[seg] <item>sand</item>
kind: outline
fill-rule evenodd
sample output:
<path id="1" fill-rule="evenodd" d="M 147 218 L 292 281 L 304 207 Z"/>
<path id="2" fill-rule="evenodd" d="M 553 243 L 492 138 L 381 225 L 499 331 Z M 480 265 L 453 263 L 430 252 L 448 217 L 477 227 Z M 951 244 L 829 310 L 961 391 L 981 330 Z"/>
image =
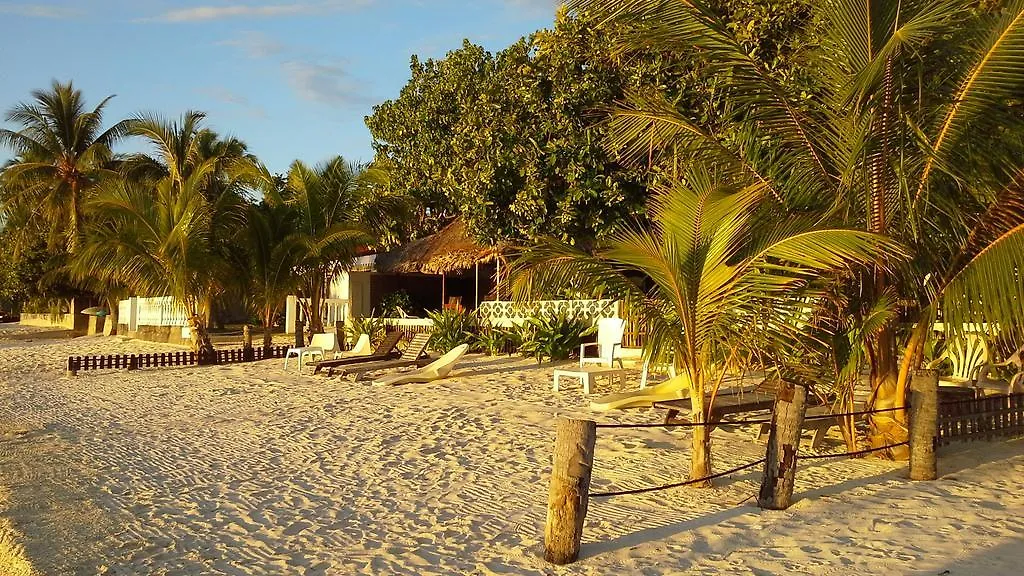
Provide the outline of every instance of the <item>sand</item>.
<path id="1" fill-rule="evenodd" d="M 94 336 L 62 341 L 7 342 L 0 356 L 0 574 L 52 574 L 851 574 L 1016 574 L 1024 560 L 1024 441 L 981 443 L 942 449 L 939 482 L 911 483 L 903 464 L 870 459 L 806 461 L 797 473 L 797 504 L 783 512 L 761 512 L 752 502 L 762 472 L 755 468 L 718 481 L 712 490 L 685 488 L 591 502 L 581 561 L 568 567 L 551 567 L 540 558 L 554 420 L 557 415 L 590 416 L 602 421 L 654 422 L 660 415 L 652 411 L 591 415 L 578 387 L 550 391 L 551 367 L 518 358 L 469 356 L 450 380 L 391 389 L 283 371 L 279 361 L 214 367 L 90 372 L 67 378 L 60 368 L 69 354 L 180 350 L 173 346 Z M 600 431 L 593 489 L 635 488 L 685 478 L 689 455 L 686 432 L 655 429 Z M 752 441 L 748 428 L 715 431 L 716 468 L 721 470 L 763 457 L 764 446 Z M 823 452 L 844 450 L 838 435 L 826 440 Z"/>

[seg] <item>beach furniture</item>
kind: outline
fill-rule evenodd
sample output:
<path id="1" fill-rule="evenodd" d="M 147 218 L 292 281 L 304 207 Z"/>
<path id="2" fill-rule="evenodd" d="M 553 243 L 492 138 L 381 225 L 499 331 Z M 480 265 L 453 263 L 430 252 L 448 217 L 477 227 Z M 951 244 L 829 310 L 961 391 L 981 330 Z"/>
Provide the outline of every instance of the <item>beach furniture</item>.
<path id="1" fill-rule="evenodd" d="M 363 356 L 355 356 L 339 358 L 332 360 L 325 360 L 317 363 L 314 369 L 314 374 L 320 373 L 324 368 L 328 369 L 328 376 L 332 376 L 336 368 L 356 364 L 387 360 L 393 358 L 396 354 L 394 351 L 402 337 L 402 331 L 394 330 L 387 333 L 382 341 L 369 355 Z"/>
<path id="2" fill-rule="evenodd" d="M 429 340 L 429 334 L 416 334 L 406 348 L 400 358 L 393 360 L 389 360 L 369 362 L 363 362 L 339 367 L 338 371 L 341 376 L 352 374 L 359 380 L 364 378 L 365 373 L 374 371 L 411 366 L 423 366 L 431 361 L 424 362 L 422 358 L 425 353 Z"/>
<path id="3" fill-rule="evenodd" d="M 590 408 L 596 411 L 608 411 L 616 409 L 621 409 L 651 407 L 657 402 L 667 401 L 688 398 L 691 386 L 689 378 L 683 373 L 658 384 L 635 391 L 607 395 L 591 401 Z"/>
<path id="4" fill-rule="evenodd" d="M 1002 362 L 996 363 L 989 361 L 980 367 L 977 374 L 976 385 L 981 392 L 990 392 L 998 394 L 1011 394 L 1024 393 L 1024 346 L 1021 346 L 1017 351 L 1009 356 Z M 1012 372 L 1008 379 L 1002 379 L 994 377 L 996 371 L 1002 369 L 1008 369 Z"/>
<path id="5" fill-rule="evenodd" d="M 446 378 L 468 349 L 469 344 L 463 344 L 454 348 L 429 364 L 425 366 L 412 371 L 378 379 L 373 381 L 373 385 L 379 386 L 408 384 L 413 383 L 425 383 Z"/>
<path id="6" fill-rule="evenodd" d="M 372 354 L 373 350 L 369 335 L 365 333 L 362 333 L 356 343 L 351 350 L 337 354 L 334 356 L 343 358 L 347 357 L 368 356 Z"/>
<path id="7" fill-rule="evenodd" d="M 300 347 L 294 347 L 287 349 L 284 361 L 284 368 L 287 369 L 289 358 L 295 355 L 298 359 L 298 367 L 301 372 L 305 358 L 308 357 L 312 359 L 318 356 L 323 360 L 328 353 L 333 354 L 338 351 L 337 340 L 336 335 L 332 333 L 319 333 L 313 335 L 308 346 Z"/>
<path id="8" fill-rule="evenodd" d="M 617 377 L 623 385 L 625 382 L 626 371 L 621 368 L 598 366 L 584 366 L 580 367 L 572 367 L 555 369 L 553 375 L 553 391 L 558 392 L 559 386 L 560 378 L 575 378 L 580 380 L 582 384 L 584 394 L 590 394 L 591 388 L 594 381 L 600 377 L 605 377 L 611 382 Z"/>
<path id="9" fill-rule="evenodd" d="M 594 364 L 612 367 L 617 360 L 621 369 L 623 366 L 621 354 L 622 348 L 622 341 L 625 329 L 625 320 L 617 318 L 605 318 L 598 321 L 597 341 L 592 343 L 585 343 L 580 346 L 580 367 L 590 364 Z M 595 349 L 597 356 L 587 356 L 587 349 Z"/>
<path id="10" fill-rule="evenodd" d="M 938 368 L 948 363 L 951 368 L 951 375 L 940 377 L 940 386 L 949 386 L 974 388 L 980 369 L 989 362 L 989 352 L 982 333 L 967 333 L 962 336 L 947 342 L 946 347 L 938 357 L 926 366 L 931 369 Z"/>
<path id="11" fill-rule="evenodd" d="M 647 387 L 647 383 L 649 379 L 650 372 L 654 371 L 667 373 L 670 379 L 676 377 L 675 366 L 671 361 L 667 362 L 659 362 L 653 361 L 650 357 L 644 361 L 641 372 L 640 390 L 641 390 Z"/>

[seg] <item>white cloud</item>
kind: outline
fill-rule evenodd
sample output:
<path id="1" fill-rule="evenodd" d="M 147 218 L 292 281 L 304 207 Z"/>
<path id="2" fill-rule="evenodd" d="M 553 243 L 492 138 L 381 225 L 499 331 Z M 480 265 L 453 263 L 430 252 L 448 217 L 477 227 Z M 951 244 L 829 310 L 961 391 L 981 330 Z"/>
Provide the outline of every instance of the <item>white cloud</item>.
<path id="1" fill-rule="evenodd" d="M 281 64 L 288 81 L 299 97 L 309 101 L 335 106 L 348 106 L 364 104 L 367 100 L 366 96 L 360 91 L 346 70 L 338 64 L 324 64 L 307 61 L 292 60 Z"/>
<path id="2" fill-rule="evenodd" d="M 199 6 L 170 10 L 158 16 L 153 20 L 175 23 L 203 21 L 231 18 L 253 18 L 313 14 L 359 8 L 372 4 L 375 0 L 326 0 L 318 2 L 296 2 L 273 4 L 236 4 Z"/>
<path id="3" fill-rule="evenodd" d="M 0 14 L 9 14 L 27 17 L 60 19 L 73 17 L 82 14 L 80 10 L 67 7 L 44 4 L 22 4 L 0 3 Z"/>
<path id="4" fill-rule="evenodd" d="M 250 31 L 242 33 L 234 39 L 218 42 L 217 44 L 238 48 L 251 58 L 265 58 L 277 55 L 285 51 L 285 46 L 281 43 L 263 33 Z"/>

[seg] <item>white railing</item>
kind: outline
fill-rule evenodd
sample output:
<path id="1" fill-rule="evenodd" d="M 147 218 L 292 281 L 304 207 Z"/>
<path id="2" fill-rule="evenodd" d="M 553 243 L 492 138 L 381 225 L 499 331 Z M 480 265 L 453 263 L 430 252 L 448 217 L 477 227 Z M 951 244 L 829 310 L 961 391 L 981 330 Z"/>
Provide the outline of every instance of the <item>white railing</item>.
<path id="1" fill-rule="evenodd" d="M 506 327 L 522 323 L 526 318 L 552 314 L 577 314 L 594 322 L 602 318 L 614 318 L 619 317 L 619 306 L 617 301 L 605 299 L 606 300 L 549 300 L 520 303 L 509 301 L 485 301 L 480 303 L 478 310 L 480 318 L 494 326 Z"/>
<path id="2" fill-rule="evenodd" d="M 131 331 L 137 330 L 139 326 L 160 326 L 183 327 L 188 326 L 188 315 L 185 309 L 170 296 L 162 297 L 140 298 L 132 298 L 120 301 L 118 306 L 119 310 L 119 322 L 128 325 Z"/>
<path id="3" fill-rule="evenodd" d="M 324 326 L 333 326 L 338 321 L 348 320 L 349 300 L 345 299 L 322 299 L 321 304 L 321 315 Z M 286 306 L 286 333 L 294 334 L 296 322 L 301 321 L 307 324 L 304 309 L 309 303 L 308 299 L 301 299 L 294 296 L 288 296 Z"/>

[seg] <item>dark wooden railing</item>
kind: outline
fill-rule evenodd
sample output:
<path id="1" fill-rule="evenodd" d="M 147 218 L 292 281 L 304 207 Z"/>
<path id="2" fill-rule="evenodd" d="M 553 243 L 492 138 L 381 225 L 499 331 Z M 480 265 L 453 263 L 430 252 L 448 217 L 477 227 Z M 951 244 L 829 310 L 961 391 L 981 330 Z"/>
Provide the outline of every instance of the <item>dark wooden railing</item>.
<path id="1" fill-rule="evenodd" d="M 130 370 L 182 366 L 228 364 L 256 361 L 266 359 L 283 358 L 287 350 L 287 346 L 275 346 L 265 351 L 262 347 L 216 350 L 209 357 L 190 352 L 164 352 L 160 353 L 75 356 L 68 357 L 66 369 L 69 374 L 73 375 L 80 371 L 106 369 L 126 369 Z"/>
<path id="2" fill-rule="evenodd" d="M 939 436 L 939 445 L 945 445 L 955 440 L 991 440 L 997 437 L 1006 437 L 1024 435 L 1024 394 L 1012 394 L 969 399 L 940 401 L 938 418 Z"/>

